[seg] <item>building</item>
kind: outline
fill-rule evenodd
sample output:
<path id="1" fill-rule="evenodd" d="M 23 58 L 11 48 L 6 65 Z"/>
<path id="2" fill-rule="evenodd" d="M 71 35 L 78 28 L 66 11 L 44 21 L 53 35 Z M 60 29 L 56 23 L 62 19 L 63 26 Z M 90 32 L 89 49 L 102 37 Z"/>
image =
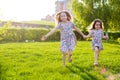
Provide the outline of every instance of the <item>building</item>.
<path id="1" fill-rule="evenodd" d="M 50 16 L 52 15 L 47 15 L 46 17 L 41 19 L 43 21 L 49 21 L 54 22 L 54 15 Z"/>
<path id="2" fill-rule="evenodd" d="M 68 5 L 70 1 L 71 0 L 56 0 L 55 5 L 56 5 L 55 9 L 55 13 L 63 10 L 67 10 L 71 12 L 69 8 L 68 9 Z M 48 15 L 44 18 L 40 20 L 44 21 L 54 21 L 54 16 L 55 14 L 51 15 Z"/>
<path id="3" fill-rule="evenodd" d="M 64 10 L 70 10 L 68 8 L 68 4 L 70 0 L 58 0 L 54 3 L 56 4 L 55 11 L 56 12 Z"/>

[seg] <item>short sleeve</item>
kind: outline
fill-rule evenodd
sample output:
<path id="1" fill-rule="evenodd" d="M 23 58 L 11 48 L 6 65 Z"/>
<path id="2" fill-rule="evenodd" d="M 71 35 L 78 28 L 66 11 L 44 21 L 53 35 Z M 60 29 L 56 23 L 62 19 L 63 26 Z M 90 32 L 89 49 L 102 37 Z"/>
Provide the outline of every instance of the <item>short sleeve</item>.
<path id="1" fill-rule="evenodd" d="M 74 23 L 72 21 L 71 23 L 71 27 L 74 28 L 76 27 Z"/>
<path id="2" fill-rule="evenodd" d="M 93 35 L 94 33 L 94 31 L 92 30 L 90 30 L 90 35 Z"/>
<path id="3" fill-rule="evenodd" d="M 102 36 L 104 36 L 104 34 L 103 30 L 101 30 Z"/>

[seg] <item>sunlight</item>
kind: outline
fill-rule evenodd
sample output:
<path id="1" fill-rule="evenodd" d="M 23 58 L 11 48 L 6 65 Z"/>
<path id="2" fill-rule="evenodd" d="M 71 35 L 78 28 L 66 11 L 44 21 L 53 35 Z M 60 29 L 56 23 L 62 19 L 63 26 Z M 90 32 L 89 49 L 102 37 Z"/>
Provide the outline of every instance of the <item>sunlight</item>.
<path id="1" fill-rule="evenodd" d="M 55 1 L 57 0 L 41 0 L 43 1 L 37 0 L 0 0 L 0 19 L 3 20 L 15 20 L 19 21 L 24 20 L 40 20 L 40 19 L 45 17 L 45 16 L 49 14 L 51 15 L 55 13 Z"/>
<path id="2" fill-rule="evenodd" d="M 78 0 L 80 2 L 83 0 Z"/>

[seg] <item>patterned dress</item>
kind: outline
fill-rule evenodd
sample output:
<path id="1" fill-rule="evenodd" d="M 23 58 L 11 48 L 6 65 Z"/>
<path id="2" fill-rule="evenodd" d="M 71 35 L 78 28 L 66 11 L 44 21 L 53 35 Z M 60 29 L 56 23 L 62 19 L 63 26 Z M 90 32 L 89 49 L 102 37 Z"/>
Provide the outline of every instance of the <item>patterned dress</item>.
<path id="1" fill-rule="evenodd" d="M 60 29 L 60 36 L 61 34 L 60 40 L 61 44 L 60 45 L 60 51 L 65 53 L 69 50 L 70 51 L 74 50 L 74 49 L 76 45 L 76 37 L 73 31 L 73 28 L 76 26 L 71 22 L 67 22 L 67 24 L 61 23 L 60 22 L 57 26 L 57 29 Z"/>
<path id="2" fill-rule="evenodd" d="M 102 30 L 98 30 L 94 29 L 95 30 L 91 30 L 90 33 L 92 36 L 92 50 L 95 50 L 95 47 L 98 47 L 100 49 L 98 50 L 103 50 L 102 39 L 102 38 L 104 34 Z"/>

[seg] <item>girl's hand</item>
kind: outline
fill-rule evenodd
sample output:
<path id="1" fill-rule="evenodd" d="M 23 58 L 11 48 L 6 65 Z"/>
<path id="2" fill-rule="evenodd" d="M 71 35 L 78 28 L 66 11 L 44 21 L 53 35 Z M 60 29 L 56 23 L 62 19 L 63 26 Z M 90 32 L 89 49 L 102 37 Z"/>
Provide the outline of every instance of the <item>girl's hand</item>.
<path id="1" fill-rule="evenodd" d="M 106 32 L 105 39 L 108 40 L 109 39 L 108 32 Z"/>
<path id="2" fill-rule="evenodd" d="M 87 37 L 88 36 L 84 35 L 83 38 L 86 39 Z"/>
<path id="3" fill-rule="evenodd" d="M 107 36 L 103 36 L 104 39 L 108 40 L 110 38 Z"/>
<path id="4" fill-rule="evenodd" d="M 41 41 L 45 41 L 47 38 L 48 37 L 44 36 L 41 38 Z"/>
<path id="5" fill-rule="evenodd" d="M 105 36 L 105 39 L 108 40 L 110 38 L 107 36 Z"/>

